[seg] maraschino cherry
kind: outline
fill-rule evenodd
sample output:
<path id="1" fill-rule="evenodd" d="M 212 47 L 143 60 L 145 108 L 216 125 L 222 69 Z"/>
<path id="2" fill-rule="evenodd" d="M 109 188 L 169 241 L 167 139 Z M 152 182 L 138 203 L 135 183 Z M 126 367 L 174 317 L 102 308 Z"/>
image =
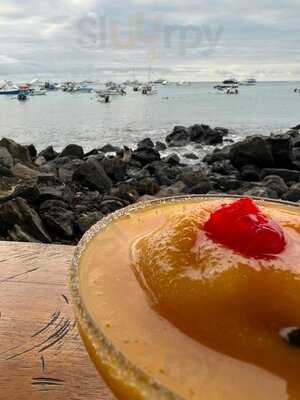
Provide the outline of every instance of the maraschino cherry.
<path id="1" fill-rule="evenodd" d="M 256 258 L 272 258 L 282 252 L 286 246 L 286 242 L 282 228 L 277 223 L 265 216 L 252 199 L 246 197 L 238 200 L 230 204 L 222 206 L 212 213 L 209 219 L 204 226 L 204 230 L 210 239 L 246 256 Z"/>

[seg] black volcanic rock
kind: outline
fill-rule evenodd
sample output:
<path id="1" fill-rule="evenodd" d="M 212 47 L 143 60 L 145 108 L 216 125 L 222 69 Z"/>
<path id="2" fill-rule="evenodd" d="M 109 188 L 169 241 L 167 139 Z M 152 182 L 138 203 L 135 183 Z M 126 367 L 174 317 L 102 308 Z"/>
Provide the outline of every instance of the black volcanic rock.
<path id="1" fill-rule="evenodd" d="M 280 176 L 274 175 L 268 175 L 263 179 L 262 184 L 266 187 L 274 191 L 278 194 L 279 197 L 281 197 L 286 194 L 289 190 L 289 189 L 285 182 Z"/>
<path id="2" fill-rule="evenodd" d="M 155 146 L 153 142 L 150 138 L 146 138 L 138 142 L 137 146 L 139 149 L 146 148 L 154 148 Z"/>
<path id="3" fill-rule="evenodd" d="M 42 205 L 40 213 L 41 218 L 51 235 L 54 239 L 57 235 L 68 238 L 72 238 L 74 231 L 74 213 L 63 206 L 64 202 L 46 202 Z"/>
<path id="4" fill-rule="evenodd" d="M 7 230 L 12 229 L 16 226 L 20 227 L 24 233 L 26 233 L 30 236 L 34 237 L 38 241 L 46 243 L 50 243 L 51 239 L 44 226 L 39 216 L 35 210 L 29 206 L 26 200 L 18 197 L 5 203 L 0 206 L 0 214 L 1 230 Z"/>
<path id="5" fill-rule="evenodd" d="M 76 223 L 79 229 L 81 234 L 83 234 L 87 231 L 95 224 L 102 219 L 104 215 L 100 212 L 90 212 L 92 213 L 88 213 L 81 216 Z"/>
<path id="6" fill-rule="evenodd" d="M 74 144 L 69 144 L 64 148 L 59 156 L 60 157 L 68 157 L 72 159 L 82 159 L 84 156 L 84 152 L 82 147 L 78 145 Z"/>
<path id="7" fill-rule="evenodd" d="M 260 136 L 252 136 L 243 140 L 232 145 L 230 148 L 229 158 L 234 166 L 239 169 L 244 166 L 249 164 L 256 165 L 261 168 L 266 167 L 271 167 L 274 165 L 274 161 L 272 153 L 271 146 L 268 142 L 267 138 Z"/>
<path id="8" fill-rule="evenodd" d="M 140 162 L 143 166 L 151 163 L 155 161 L 159 161 L 160 159 L 160 155 L 158 151 L 153 148 L 149 147 L 145 148 L 139 148 L 132 153 L 132 158 L 135 160 Z"/>
<path id="9" fill-rule="evenodd" d="M 291 137 L 289 133 L 282 133 L 284 134 L 279 134 L 275 135 L 273 134 L 270 136 L 269 141 L 274 161 L 274 166 L 275 164 L 277 168 L 289 168 L 293 165 L 292 164 L 290 157 Z"/>
<path id="10" fill-rule="evenodd" d="M 121 149 L 120 147 L 111 145 L 112 144 L 107 144 L 105 145 L 99 149 L 101 151 L 99 152 L 106 153 L 116 153 L 120 151 Z"/>
<path id="11" fill-rule="evenodd" d="M 41 151 L 38 155 L 38 157 L 44 157 L 46 161 L 50 161 L 55 159 L 58 155 L 58 154 L 53 148 L 53 146 L 48 146 L 48 147 Z"/>
<path id="12" fill-rule="evenodd" d="M 166 136 L 166 141 L 169 147 L 182 147 L 186 145 L 187 145 L 190 140 L 190 135 L 186 127 L 180 126 L 175 126 L 173 130 L 170 134 Z"/>
<path id="13" fill-rule="evenodd" d="M 255 165 L 247 164 L 249 165 L 244 165 L 241 169 L 241 179 L 245 181 L 259 181 L 260 179 L 261 172 L 259 168 Z"/>
<path id="14" fill-rule="evenodd" d="M 0 147 L 2 147 L 6 148 L 13 158 L 25 163 L 31 163 L 31 159 L 29 151 L 27 147 L 21 145 L 10 139 L 6 138 L 2 138 L 0 141 Z"/>
<path id="15" fill-rule="evenodd" d="M 104 158 L 100 163 L 106 173 L 112 181 L 117 182 L 122 181 L 126 178 L 128 166 L 129 165 L 117 157 L 112 157 L 114 158 Z"/>
<path id="16" fill-rule="evenodd" d="M 97 190 L 101 193 L 109 192 L 112 186 L 112 182 L 100 164 L 93 160 L 90 160 L 85 162 L 77 168 L 73 174 L 72 180 L 92 190 Z"/>
<path id="17" fill-rule="evenodd" d="M 155 150 L 160 151 L 158 152 L 166 150 L 167 148 L 166 144 L 160 141 L 156 141 L 155 146 Z"/>
<path id="18" fill-rule="evenodd" d="M 9 151 L 8 151 L 6 147 L 0 147 L 0 166 L 9 169 L 14 165 L 14 160 L 12 156 Z"/>
<path id="19" fill-rule="evenodd" d="M 266 168 L 261 170 L 261 179 L 268 175 L 276 175 L 281 177 L 286 183 L 293 182 L 298 182 L 300 179 L 300 172 L 295 170 L 288 169 L 270 168 Z"/>
<path id="20" fill-rule="evenodd" d="M 179 165 L 180 163 L 180 158 L 176 153 L 172 153 L 165 157 L 163 159 L 164 162 L 169 164 L 172 165 Z"/>
<path id="21" fill-rule="evenodd" d="M 289 191 L 282 196 L 283 200 L 285 200 L 295 202 L 299 202 L 300 200 L 300 183 L 296 183 L 290 187 Z"/>

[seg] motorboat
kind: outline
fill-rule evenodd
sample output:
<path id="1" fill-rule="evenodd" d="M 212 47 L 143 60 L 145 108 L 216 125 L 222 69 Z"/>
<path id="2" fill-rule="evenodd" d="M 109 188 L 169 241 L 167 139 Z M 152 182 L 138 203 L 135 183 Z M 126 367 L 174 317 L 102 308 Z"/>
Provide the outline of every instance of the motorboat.
<path id="1" fill-rule="evenodd" d="M 158 93 L 157 89 L 156 89 L 151 85 L 147 84 L 149 85 L 144 85 L 141 90 L 141 93 L 144 95 L 154 95 Z"/>
<path id="2" fill-rule="evenodd" d="M 218 89 L 222 88 L 221 89 L 233 88 L 235 89 L 239 87 L 239 84 L 237 80 L 235 79 L 228 79 L 226 80 L 225 80 L 220 84 L 214 86 L 214 88 L 218 90 Z"/>
<path id="3" fill-rule="evenodd" d="M 255 86 L 257 83 L 256 79 L 250 78 L 251 79 L 247 79 L 239 82 L 240 85 L 247 86 Z"/>
<path id="4" fill-rule="evenodd" d="M 31 89 L 31 95 L 34 96 L 39 96 L 46 95 L 46 90 L 42 88 L 38 88 L 34 89 Z"/>
<path id="5" fill-rule="evenodd" d="M 14 85 L 12 86 L 4 86 L 4 87 L 0 89 L 0 95 L 18 95 L 20 92 L 20 88 Z"/>
<path id="6" fill-rule="evenodd" d="M 93 88 L 88 86 L 82 85 L 77 85 L 79 86 L 75 86 L 72 91 L 74 93 L 91 93 L 93 90 Z"/>

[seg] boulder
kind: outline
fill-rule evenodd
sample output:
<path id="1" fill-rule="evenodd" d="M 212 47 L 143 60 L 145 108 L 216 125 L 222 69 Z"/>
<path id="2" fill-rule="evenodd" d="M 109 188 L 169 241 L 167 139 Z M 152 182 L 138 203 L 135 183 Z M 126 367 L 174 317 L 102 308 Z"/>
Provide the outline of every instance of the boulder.
<path id="1" fill-rule="evenodd" d="M 221 176 L 215 177 L 212 181 L 211 177 L 209 177 L 210 181 L 214 182 L 213 184 L 213 188 L 217 190 L 222 190 L 220 191 L 225 192 L 234 191 L 238 189 L 242 186 L 242 182 L 235 176 L 225 176 L 219 175 Z"/>
<path id="2" fill-rule="evenodd" d="M 190 186 L 186 186 L 183 191 L 187 194 L 206 194 L 212 190 L 212 186 L 210 182 L 208 180 L 204 180 L 191 187 Z"/>
<path id="3" fill-rule="evenodd" d="M 154 178 L 150 177 L 146 177 L 138 182 L 136 186 L 136 188 L 138 192 L 141 196 L 146 194 L 150 195 L 154 195 L 160 190 L 160 186 Z"/>
<path id="4" fill-rule="evenodd" d="M 51 203 L 43 204 L 40 210 L 40 215 L 43 222 L 47 227 L 49 232 L 50 232 L 52 237 L 61 236 L 67 238 L 72 238 L 74 233 L 73 227 L 74 223 L 74 216 L 73 212 L 61 206 L 63 202 L 59 203 Z"/>
<path id="5" fill-rule="evenodd" d="M 13 173 L 12 173 L 11 169 L 8 168 L 0 165 L 0 177 L 13 177 Z"/>
<path id="6" fill-rule="evenodd" d="M 58 153 L 54 150 L 52 146 L 49 146 L 43 150 L 38 154 L 38 158 L 41 157 L 42 157 L 47 161 L 51 161 L 55 159 L 58 155 Z"/>
<path id="7" fill-rule="evenodd" d="M 189 139 L 194 142 L 199 143 L 203 143 L 203 137 L 205 133 L 204 125 L 196 124 L 194 124 L 188 128 L 189 135 Z"/>
<path id="8" fill-rule="evenodd" d="M 219 129 L 213 129 L 209 127 L 211 126 L 205 125 L 200 125 L 196 124 L 188 128 L 189 133 L 190 141 L 203 144 L 206 145 L 215 145 L 223 142 L 223 137 L 225 134 L 223 130 Z"/>
<path id="9" fill-rule="evenodd" d="M 28 232 L 24 231 L 19 225 L 15 225 L 7 231 L 7 238 L 12 241 L 19 242 L 25 242 L 34 243 L 38 243 L 39 241 Z"/>
<path id="10" fill-rule="evenodd" d="M 210 164 L 212 164 L 217 161 L 222 161 L 230 158 L 230 151 L 231 147 L 230 146 L 226 146 L 222 148 L 221 149 L 217 148 L 211 153 L 206 155 L 203 159 L 203 162 Z"/>
<path id="11" fill-rule="evenodd" d="M 268 175 L 276 175 L 281 177 L 286 183 L 293 182 L 298 182 L 300 178 L 300 172 L 298 171 L 288 169 L 270 168 L 266 168 L 261 170 L 261 179 Z"/>
<path id="12" fill-rule="evenodd" d="M 100 212 L 93 212 L 82 215 L 80 218 L 79 218 L 76 224 L 81 234 L 83 234 L 88 231 L 91 227 L 103 218 L 103 214 Z"/>
<path id="13" fill-rule="evenodd" d="M 168 164 L 173 165 L 178 165 L 180 164 L 180 160 L 179 156 L 175 153 L 171 153 L 173 154 L 170 154 L 162 159 L 162 161 L 163 161 Z"/>
<path id="14" fill-rule="evenodd" d="M 13 158 L 25 163 L 30 163 L 31 159 L 30 154 L 28 148 L 17 143 L 10 139 L 4 138 L 3 137 L 0 141 L 0 147 L 2 147 L 6 148 Z"/>
<path id="15" fill-rule="evenodd" d="M 300 124 L 299 124 L 294 127 L 290 129 L 294 130 L 300 130 Z"/>
<path id="16" fill-rule="evenodd" d="M 99 211 L 101 206 L 101 202 L 103 197 L 98 191 L 93 191 L 79 192 L 73 193 L 71 190 L 70 196 L 66 197 L 64 192 L 63 199 L 70 204 L 70 208 L 76 212 L 76 215 L 89 212 L 95 211 Z"/>
<path id="17" fill-rule="evenodd" d="M 281 197 L 288 192 L 289 189 L 285 182 L 280 176 L 274 175 L 268 175 L 267 177 L 266 175 L 262 182 L 263 186 L 264 186 L 274 191 L 278 194 L 279 197 Z"/>
<path id="18" fill-rule="evenodd" d="M 299 170 L 300 168 L 300 147 L 292 147 L 290 151 L 290 156 L 293 167 Z"/>
<path id="19" fill-rule="evenodd" d="M 116 153 L 122 150 L 120 149 L 122 148 L 115 146 L 114 146 L 110 144 L 107 144 L 105 145 L 99 149 L 101 151 L 99 152 L 106 153 Z"/>
<path id="20" fill-rule="evenodd" d="M 144 148 L 135 150 L 132 154 L 133 159 L 139 161 L 143 166 L 153 162 L 156 161 L 160 160 L 160 155 L 158 151 L 157 151 L 153 148 L 147 147 L 149 148 Z"/>
<path id="21" fill-rule="evenodd" d="M 238 171 L 233 166 L 230 160 L 220 160 L 222 161 L 217 161 L 212 164 L 211 169 L 212 172 L 218 173 L 222 175 L 230 175 L 234 173 L 238 174 Z"/>
<path id="22" fill-rule="evenodd" d="M 1 230 L 6 229 L 8 230 L 12 228 L 17 225 L 21 228 L 23 232 L 33 237 L 38 241 L 46 243 L 50 243 L 51 239 L 44 226 L 38 214 L 28 204 L 26 200 L 18 197 L 5 203 L 0 206 L 0 212 Z"/>
<path id="23" fill-rule="evenodd" d="M 166 144 L 160 141 L 156 141 L 155 145 L 154 149 L 155 147 L 155 150 L 160 151 L 158 152 L 166 150 L 167 148 Z"/>
<path id="24" fill-rule="evenodd" d="M 186 127 L 180 126 L 175 126 L 172 133 L 171 133 L 166 137 L 166 141 L 169 147 L 182 147 L 186 145 L 187 145 L 190 140 L 190 136 L 188 131 Z"/>
<path id="25" fill-rule="evenodd" d="M 272 167 L 274 163 L 271 147 L 267 139 L 261 136 L 251 136 L 243 140 L 232 145 L 230 149 L 229 158 L 234 166 L 239 169 L 244 166 L 249 164 L 256 165 L 261 168 L 268 167 Z"/>
<path id="26" fill-rule="evenodd" d="M 37 151 L 34 145 L 33 144 L 29 144 L 31 145 L 25 146 L 28 150 L 30 156 L 33 161 L 37 156 Z"/>
<path id="27" fill-rule="evenodd" d="M 11 170 L 14 176 L 25 180 L 36 178 L 39 176 L 40 172 L 37 170 L 27 167 L 27 166 L 20 163 L 18 163 L 12 167 Z"/>
<path id="28" fill-rule="evenodd" d="M 290 155 L 291 138 L 289 134 L 287 133 L 283 133 L 285 134 L 275 134 L 277 135 L 271 134 L 271 135 L 269 139 L 269 142 L 271 146 L 272 156 L 273 154 L 274 164 L 279 168 L 291 168 L 292 164 L 291 162 Z"/>
<path id="29" fill-rule="evenodd" d="M 183 172 L 179 178 L 179 180 L 183 182 L 186 186 L 191 187 L 195 186 L 199 183 L 207 180 L 207 178 L 206 174 L 202 171 L 199 171 L 187 170 Z"/>
<path id="30" fill-rule="evenodd" d="M 34 162 L 36 166 L 40 167 L 45 164 L 46 164 L 47 161 L 46 160 L 43 156 L 40 156 L 36 158 L 35 162 Z"/>
<path id="31" fill-rule="evenodd" d="M 67 158 L 68 162 L 63 164 L 63 165 L 57 167 L 57 174 L 60 181 L 64 183 L 70 183 L 72 180 L 73 174 L 79 167 L 80 166 L 84 164 L 84 161 L 80 159 L 75 159 L 71 161 Z M 56 161 L 55 163 L 54 161 L 54 165 L 57 165 Z"/>
<path id="32" fill-rule="evenodd" d="M 208 128 L 207 130 L 206 128 L 205 134 L 203 138 L 203 144 L 206 145 L 214 145 L 221 144 L 223 141 L 224 134 L 222 131 L 214 129 Z"/>
<path id="33" fill-rule="evenodd" d="M 104 158 L 100 163 L 106 173 L 112 181 L 117 182 L 122 181 L 126 178 L 128 165 L 123 161 L 117 157 L 112 157 L 114 158 Z"/>
<path id="34" fill-rule="evenodd" d="M 242 180 L 247 181 L 259 181 L 261 172 L 259 168 L 255 165 L 248 164 L 243 166 L 240 171 L 241 175 L 240 175 Z"/>
<path id="35" fill-rule="evenodd" d="M 82 159 L 84 156 L 84 152 L 82 147 L 78 145 L 74 144 L 69 144 L 64 148 L 59 156 L 60 157 L 68 157 L 71 159 Z"/>
<path id="36" fill-rule="evenodd" d="M 104 193 L 109 192 L 112 186 L 112 182 L 100 164 L 93 160 L 88 160 L 78 167 L 73 174 L 72 179 L 73 181 L 78 183 L 92 190 L 96 190 L 100 193 Z"/>
<path id="37" fill-rule="evenodd" d="M 39 189 L 39 201 L 42 202 L 46 201 L 47 200 L 62 200 L 63 196 L 63 192 L 62 187 L 52 186 L 40 186 Z"/>
<path id="38" fill-rule="evenodd" d="M 153 142 L 150 138 L 146 138 L 138 142 L 137 147 L 141 149 L 142 148 L 153 148 L 155 147 Z"/>
<path id="39" fill-rule="evenodd" d="M 55 185 L 59 183 L 58 177 L 54 174 L 52 174 L 40 173 L 40 174 L 37 178 L 37 184 L 51 185 Z"/>
<path id="40" fill-rule="evenodd" d="M 27 184 L 21 183 L 16 186 L 13 191 L 6 199 L 6 201 L 13 199 L 17 197 L 24 199 L 30 204 L 35 203 L 39 200 L 40 192 L 36 184 Z"/>
<path id="41" fill-rule="evenodd" d="M 164 185 L 168 186 L 172 184 L 177 180 L 179 175 L 181 172 L 181 167 L 175 165 L 175 166 L 162 162 L 155 162 L 150 164 L 146 167 L 148 172 L 153 176 L 160 185 Z"/>
<path id="42" fill-rule="evenodd" d="M 300 183 L 296 183 L 290 187 L 289 191 L 282 196 L 282 199 L 289 201 L 295 202 L 299 202 L 300 200 Z"/>
<path id="43" fill-rule="evenodd" d="M 131 204 L 136 202 L 140 196 L 138 192 L 135 184 L 131 183 L 121 183 L 116 187 L 111 190 L 111 195 L 125 200 Z"/>
<path id="44" fill-rule="evenodd" d="M 4 147 L 0 147 L 0 166 L 5 167 L 9 169 L 10 168 L 14 165 L 14 160 L 12 156 L 8 150 Z"/>

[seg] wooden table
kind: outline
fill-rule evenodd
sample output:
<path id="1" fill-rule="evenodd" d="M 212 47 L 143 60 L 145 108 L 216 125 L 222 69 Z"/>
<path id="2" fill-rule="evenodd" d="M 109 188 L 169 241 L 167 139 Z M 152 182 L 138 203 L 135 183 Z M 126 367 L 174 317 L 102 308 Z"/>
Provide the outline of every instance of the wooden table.
<path id="1" fill-rule="evenodd" d="M 66 246 L 31 244 L 0 242 L 0 399 L 7 400 L 110 400 L 112 396 L 94 368 L 85 351 L 78 333 L 69 299 L 67 284 L 67 270 L 75 247 Z"/>

